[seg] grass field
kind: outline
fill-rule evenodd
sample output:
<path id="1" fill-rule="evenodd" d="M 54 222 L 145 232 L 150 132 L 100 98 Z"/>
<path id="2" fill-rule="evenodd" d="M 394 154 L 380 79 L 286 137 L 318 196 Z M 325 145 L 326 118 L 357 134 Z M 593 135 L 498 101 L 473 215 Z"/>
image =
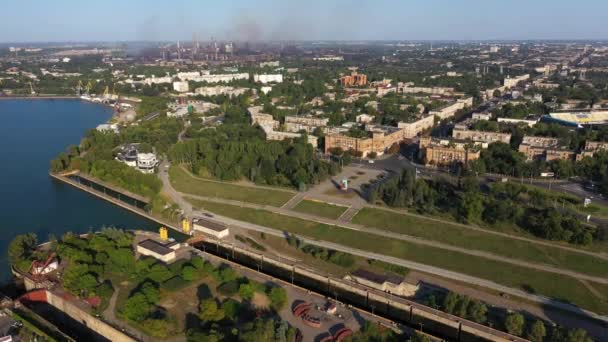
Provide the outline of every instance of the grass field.
<path id="1" fill-rule="evenodd" d="M 363 208 L 353 217 L 352 222 L 358 224 L 393 232 L 405 234 L 469 249 L 479 250 L 489 252 L 497 255 L 531 262 L 548 264 L 595 276 L 608 276 L 608 261 L 588 255 L 558 248 L 551 247 L 465 228 L 460 226 L 409 215 L 401 214 L 374 208 Z"/>
<path id="2" fill-rule="evenodd" d="M 303 235 L 315 239 L 336 243 L 358 249 L 421 263 L 446 269 L 493 281 L 511 287 L 569 302 L 592 311 L 603 314 L 608 312 L 608 301 L 604 298 L 599 298 L 578 281 L 573 278 L 552 273 L 534 270 L 519 266 L 495 261 L 451 251 L 419 245 L 363 232 L 357 232 L 342 228 L 299 219 L 266 211 L 190 199 L 193 204 L 220 215 L 265 226 L 279 230 Z M 605 286 L 589 282 L 593 287 L 603 290 Z"/>
<path id="3" fill-rule="evenodd" d="M 324 202 L 319 201 L 307 200 L 301 200 L 293 209 L 293 210 L 304 213 L 318 216 L 331 219 L 337 219 L 346 211 L 347 207 L 343 206 L 335 205 Z"/>
<path id="4" fill-rule="evenodd" d="M 270 205 L 280 207 L 293 197 L 295 193 L 288 191 L 274 190 L 261 188 L 242 186 L 225 182 L 208 181 L 198 178 L 194 178 L 179 167 L 171 167 L 169 171 L 171 182 L 175 189 L 181 192 L 196 195 L 210 197 L 215 197 L 225 199 L 253 203 L 263 205 Z"/>

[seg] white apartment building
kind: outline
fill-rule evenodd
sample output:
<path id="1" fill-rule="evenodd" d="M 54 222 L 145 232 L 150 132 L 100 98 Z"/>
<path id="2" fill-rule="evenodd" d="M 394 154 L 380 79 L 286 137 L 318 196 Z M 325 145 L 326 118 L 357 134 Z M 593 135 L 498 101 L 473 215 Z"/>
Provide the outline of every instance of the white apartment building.
<path id="1" fill-rule="evenodd" d="M 422 132 L 433 127 L 434 125 L 435 115 L 427 115 L 417 120 L 410 122 L 398 122 L 398 128 L 403 129 L 403 134 L 404 138 L 410 139 L 415 137 Z"/>
<path id="2" fill-rule="evenodd" d="M 188 92 L 189 90 L 189 85 L 188 81 L 176 81 L 174 82 L 173 83 L 173 89 L 178 92 L 183 93 Z"/>
<path id="3" fill-rule="evenodd" d="M 226 95 L 232 97 L 241 95 L 250 89 L 246 88 L 237 88 L 229 86 L 216 86 L 214 87 L 202 87 L 196 88 L 195 93 L 198 95 L 207 96 L 211 96 Z"/>
<path id="4" fill-rule="evenodd" d="M 524 81 L 528 80 L 531 76 L 529 74 L 525 74 L 520 76 L 514 77 L 507 76 L 504 80 L 503 84 L 506 89 L 511 88 L 517 86 L 518 83 Z"/>
<path id="5" fill-rule="evenodd" d="M 466 107 L 471 107 L 473 104 L 473 97 L 463 99 L 459 99 L 454 102 L 449 104 L 438 110 L 430 111 L 430 115 L 431 113 L 441 120 L 443 120 L 454 116 L 457 111 L 465 108 Z"/>
<path id="6" fill-rule="evenodd" d="M 255 74 L 254 77 L 254 82 L 258 82 L 263 84 L 270 83 L 282 83 L 283 81 L 283 75 L 281 74 Z"/>

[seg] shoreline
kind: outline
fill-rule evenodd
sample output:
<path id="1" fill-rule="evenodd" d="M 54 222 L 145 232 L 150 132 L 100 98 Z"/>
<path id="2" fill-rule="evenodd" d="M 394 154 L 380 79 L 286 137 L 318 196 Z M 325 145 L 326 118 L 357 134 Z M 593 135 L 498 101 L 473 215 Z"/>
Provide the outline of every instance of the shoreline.
<path id="1" fill-rule="evenodd" d="M 48 94 L 50 95 L 35 95 L 37 96 L 25 95 L 20 96 L 18 95 L 10 95 L 0 96 L 0 100 L 5 100 L 26 99 L 37 100 L 37 99 L 41 100 L 56 99 L 76 99 L 83 100 L 79 97 L 74 95 L 52 95 Z"/>

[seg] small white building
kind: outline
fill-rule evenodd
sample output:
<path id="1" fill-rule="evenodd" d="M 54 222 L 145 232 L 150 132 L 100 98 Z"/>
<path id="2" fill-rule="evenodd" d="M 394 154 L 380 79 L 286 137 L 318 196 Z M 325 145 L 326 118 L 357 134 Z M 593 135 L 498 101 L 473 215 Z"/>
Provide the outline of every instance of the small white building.
<path id="1" fill-rule="evenodd" d="M 472 120 L 475 121 L 488 121 L 491 119 L 492 115 L 491 113 L 485 112 L 477 112 L 472 114 Z"/>
<path id="2" fill-rule="evenodd" d="M 166 263 L 172 263 L 176 258 L 176 250 L 180 248 L 180 244 L 174 241 L 166 243 L 162 243 L 151 239 L 147 239 L 142 241 L 137 244 L 136 250 L 139 254 L 152 257 Z"/>
<path id="3" fill-rule="evenodd" d="M 415 295 L 419 288 L 419 284 L 415 285 L 405 282 L 403 277 L 390 274 L 382 275 L 384 274 L 378 274 L 362 269 L 357 269 L 350 274 L 343 277 L 347 280 L 385 292 L 405 297 L 411 297 Z"/>
<path id="4" fill-rule="evenodd" d="M 96 127 L 96 129 L 97 131 L 102 132 L 110 132 L 117 133 L 119 132 L 118 125 L 116 124 L 101 124 Z"/>
<path id="5" fill-rule="evenodd" d="M 356 122 L 364 124 L 365 123 L 370 123 L 374 120 L 374 116 L 367 114 L 361 114 L 356 116 Z"/>
<path id="6" fill-rule="evenodd" d="M 153 153 L 138 153 L 137 156 L 137 168 L 143 173 L 154 173 L 155 168 L 158 164 L 158 160 L 155 154 Z"/>
<path id="7" fill-rule="evenodd" d="M 189 90 L 189 83 L 186 81 L 176 81 L 174 82 L 173 83 L 173 87 L 175 91 L 182 93 L 188 92 Z"/>
<path id="8" fill-rule="evenodd" d="M 174 109 L 176 110 L 173 111 L 168 111 L 167 113 L 167 117 L 182 117 L 188 115 L 188 107 L 186 106 L 181 106 Z"/>
<path id="9" fill-rule="evenodd" d="M 272 92 L 272 87 L 270 86 L 263 86 L 262 88 L 261 86 L 261 92 L 264 94 L 268 94 L 271 90 Z"/>
<path id="10" fill-rule="evenodd" d="M 215 222 L 202 218 L 194 218 L 192 222 L 192 227 L 193 229 L 212 236 L 218 239 L 221 239 L 229 235 L 229 230 L 227 226 L 221 223 Z"/>

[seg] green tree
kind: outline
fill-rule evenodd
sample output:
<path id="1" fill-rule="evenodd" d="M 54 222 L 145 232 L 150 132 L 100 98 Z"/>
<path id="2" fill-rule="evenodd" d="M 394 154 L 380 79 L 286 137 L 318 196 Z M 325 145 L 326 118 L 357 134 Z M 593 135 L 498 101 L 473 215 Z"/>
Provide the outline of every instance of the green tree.
<path id="1" fill-rule="evenodd" d="M 506 315 L 505 321 L 505 327 L 508 333 L 515 335 L 521 336 L 523 332 L 525 321 L 524 316 L 519 313 L 513 312 Z"/>
<path id="2" fill-rule="evenodd" d="M 241 313 L 242 307 L 241 303 L 231 298 L 227 298 L 222 304 L 222 307 L 221 307 L 225 314 L 225 317 L 231 320 L 232 321 L 236 321 L 240 313 Z"/>
<path id="3" fill-rule="evenodd" d="M 147 318 L 153 307 L 149 302 L 146 297 L 143 293 L 137 292 L 126 301 L 121 311 L 122 314 L 126 319 L 131 320 L 136 322 L 140 322 Z"/>
<path id="4" fill-rule="evenodd" d="M 530 327 L 529 331 L 527 335 L 527 338 L 533 342 L 543 342 L 544 339 L 547 334 L 545 326 L 543 322 L 539 320 L 536 320 Z"/>
<path id="5" fill-rule="evenodd" d="M 189 265 L 185 265 L 182 269 L 181 276 L 184 280 L 189 281 L 191 281 L 195 279 L 196 277 L 196 270 L 193 266 Z"/>
<path id="6" fill-rule="evenodd" d="M 271 307 L 277 312 L 283 309 L 287 303 L 287 294 L 284 288 L 280 287 L 274 287 L 269 291 L 268 296 L 269 298 L 271 303 Z"/>
<path id="7" fill-rule="evenodd" d="M 451 314 L 454 314 L 455 312 L 456 307 L 459 301 L 459 297 L 456 293 L 452 292 L 450 292 L 445 296 L 442 307 L 444 311 Z"/>
<path id="8" fill-rule="evenodd" d="M 481 302 L 477 300 L 472 300 L 469 305 L 467 309 L 467 318 L 472 320 L 478 323 L 483 323 L 486 321 L 487 317 L 486 318 L 487 310 L 487 306 Z"/>
<path id="9" fill-rule="evenodd" d="M 201 301 L 199 308 L 199 318 L 206 322 L 214 322 L 221 321 L 225 316 L 224 312 L 220 307 L 219 309 L 215 299 L 211 298 L 206 300 Z"/>
<path id="10" fill-rule="evenodd" d="M 10 242 L 8 249 L 8 254 L 11 264 L 24 271 L 27 271 L 27 268 L 31 262 L 30 259 L 38 244 L 37 237 L 34 233 L 29 233 L 27 234 L 18 235 Z"/>

